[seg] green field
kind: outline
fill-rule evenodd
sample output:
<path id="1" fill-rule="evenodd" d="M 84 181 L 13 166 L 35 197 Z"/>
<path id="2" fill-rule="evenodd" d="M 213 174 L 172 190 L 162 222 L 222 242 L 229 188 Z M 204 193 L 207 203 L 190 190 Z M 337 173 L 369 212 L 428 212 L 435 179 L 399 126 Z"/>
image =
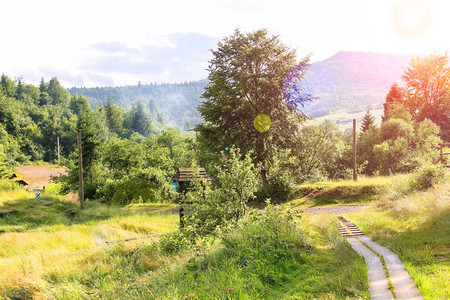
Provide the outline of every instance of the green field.
<path id="1" fill-rule="evenodd" d="M 370 204 L 371 209 L 344 215 L 354 222 L 370 237 L 399 254 L 425 299 L 444 299 L 448 297 L 449 265 L 449 180 L 427 191 L 411 192 L 399 196 L 394 187 L 407 183 L 409 176 L 390 177 L 362 178 L 357 181 L 332 181 L 299 186 L 299 193 L 308 195 L 281 206 L 269 206 L 264 216 L 254 212 L 235 227 L 223 231 L 214 237 L 198 240 L 194 247 L 174 243 L 173 236 L 167 236 L 163 244 L 159 244 L 160 237 L 144 238 L 123 242 L 105 243 L 112 240 L 175 231 L 178 225 L 178 214 L 174 213 L 174 207 L 155 204 L 113 207 L 89 201 L 84 211 L 61 196 L 49 193 L 37 201 L 31 193 L 18 189 L 4 189 L 0 197 L 0 209 L 17 211 L 0 219 L 0 298 L 11 299 L 100 299 L 203 299 L 207 298 L 230 299 L 369 299 L 366 269 L 363 258 L 356 254 L 338 232 L 336 215 L 326 214 L 311 216 L 300 210 L 319 205 L 354 204 Z M 367 195 L 374 188 L 375 195 Z M 292 213 L 292 207 L 301 209 Z"/>

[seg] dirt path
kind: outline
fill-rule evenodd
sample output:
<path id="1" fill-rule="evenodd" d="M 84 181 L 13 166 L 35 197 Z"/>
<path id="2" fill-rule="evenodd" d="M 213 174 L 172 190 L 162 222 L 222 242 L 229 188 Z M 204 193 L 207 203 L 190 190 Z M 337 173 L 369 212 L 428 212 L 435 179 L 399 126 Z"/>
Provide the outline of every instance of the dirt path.
<path id="1" fill-rule="evenodd" d="M 16 167 L 17 173 L 21 175 L 23 180 L 28 184 L 27 189 L 33 189 L 37 187 L 41 188 L 47 185 L 51 182 L 51 176 L 56 177 L 60 175 L 66 175 L 67 171 L 62 168 L 54 168 L 51 166 L 25 166 L 21 167 Z"/>
<path id="2" fill-rule="evenodd" d="M 310 207 L 305 209 L 306 212 L 312 215 L 316 215 L 322 213 L 340 214 L 359 211 L 365 209 L 370 206 L 366 205 L 345 205 L 341 206 L 335 206 L 315 207 Z"/>

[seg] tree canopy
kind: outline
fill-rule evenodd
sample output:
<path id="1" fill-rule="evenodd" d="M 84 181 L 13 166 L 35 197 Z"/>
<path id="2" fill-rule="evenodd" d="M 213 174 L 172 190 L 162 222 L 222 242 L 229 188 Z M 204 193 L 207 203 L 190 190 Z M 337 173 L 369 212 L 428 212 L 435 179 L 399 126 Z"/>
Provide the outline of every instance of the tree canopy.
<path id="1" fill-rule="evenodd" d="M 404 69 L 404 74 L 402 78 L 405 83 L 405 88 L 400 88 L 394 83 L 386 97 L 386 101 L 384 104 L 384 114 L 383 121 L 393 117 L 408 120 L 409 116 L 404 111 L 408 111 L 412 118 L 418 122 L 428 119 L 432 121 L 440 127 L 441 133 L 441 137 L 445 140 L 450 140 L 450 68 L 448 65 L 448 57 L 446 53 L 445 55 L 430 55 L 424 58 L 417 57 L 412 59 L 410 65 Z"/>
<path id="2" fill-rule="evenodd" d="M 205 100 L 198 108 L 205 122 L 194 129 L 202 136 L 200 139 L 210 151 L 217 153 L 221 150 L 234 145 L 241 149 L 243 155 L 253 150 L 253 162 L 258 163 L 263 163 L 270 158 L 277 147 L 287 148 L 298 131 L 300 121 L 304 120 L 305 116 L 299 108 L 307 101 L 312 100 L 312 96 L 303 92 L 299 83 L 309 65 L 309 56 L 297 62 L 295 51 L 282 44 L 277 36 L 269 35 L 265 29 L 245 34 L 237 30 L 229 37 L 218 43 L 218 49 L 212 51 L 213 56 L 208 67 L 210 83 L 206 87 L 202 96 Z M 264 126 L 258 126 L 263 120 Z"/>

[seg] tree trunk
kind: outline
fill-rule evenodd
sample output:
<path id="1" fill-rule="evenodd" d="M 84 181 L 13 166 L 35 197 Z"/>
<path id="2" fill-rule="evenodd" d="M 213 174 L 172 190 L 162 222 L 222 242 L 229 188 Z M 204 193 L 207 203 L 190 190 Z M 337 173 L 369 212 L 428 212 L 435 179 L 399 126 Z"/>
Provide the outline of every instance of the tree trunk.
<path id="1" fill-rule="evenodd" d="M 265 166 L 264 165 L 261 169 L 261 176 L 264 190 L 266 188 L 268 184 L 267 177 L 267 170 Z"/>

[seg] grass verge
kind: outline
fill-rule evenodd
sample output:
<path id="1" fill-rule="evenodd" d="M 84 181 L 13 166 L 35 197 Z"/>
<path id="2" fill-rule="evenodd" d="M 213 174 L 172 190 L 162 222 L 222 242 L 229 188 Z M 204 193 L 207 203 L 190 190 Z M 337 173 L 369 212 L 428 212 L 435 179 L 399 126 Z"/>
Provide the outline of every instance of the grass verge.
<path id="1" fill-rule="evenodd" d="M 371 177 L 366 177 L 360 176 L 357 181 L 349 180 L 330 181 L 299 185 L 297 188 L 297 192 L 298 198 L 285 204 L 289 207 L 303 208 L 308 207 L 332 205 L 345 205 L 366 204 L 378 199 L 379 195 L 383 194 L 386 190 L 386 185 L 392 178 L 387 176 Z"/>
<path id="2" fill-rule="evenodd" d="M 352 220 L 359 228 L 374 240 L 387 247 L 398 254 L 425 299 L 450 299 L 450 291 L 448 283 L 450 279 L 450 184 L 449 180 L 428 190 L 419 192 L 415 192 L 400 196 L 396 189 L 391 186 L 390 191 L 377 202 L 375 209 L 357 213 L 348 214 L 348 218 Z M 398 182 L 393 184 L 402 185 Z"/>

